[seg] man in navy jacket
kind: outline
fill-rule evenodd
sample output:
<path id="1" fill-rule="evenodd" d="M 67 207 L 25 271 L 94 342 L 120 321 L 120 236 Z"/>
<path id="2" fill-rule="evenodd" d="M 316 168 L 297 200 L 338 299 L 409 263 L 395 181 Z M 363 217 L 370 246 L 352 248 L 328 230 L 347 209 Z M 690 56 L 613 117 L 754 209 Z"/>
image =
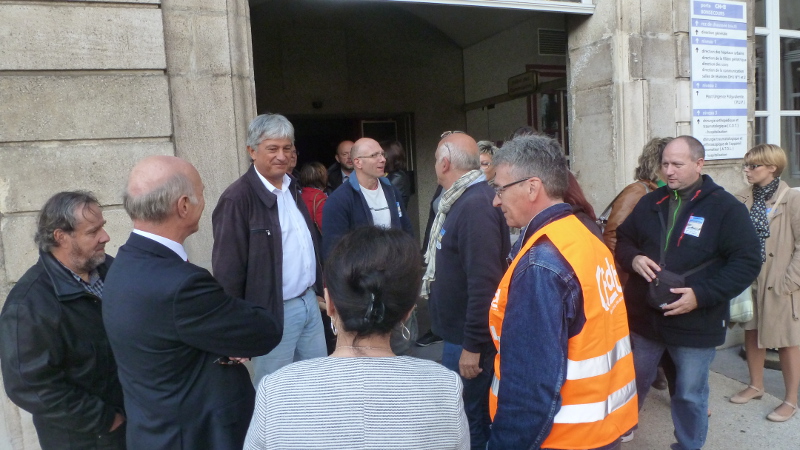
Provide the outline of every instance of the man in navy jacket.
<path id="1" fill-rule="evenodd" d="M 758 237 L 745 206 L 706 175 L 701 175 L 705 151 L 701 143 L 691 136 L 679 136 L 666 146 L 662 156 L 662 170 L 668 184 L 644 196 L 616 232 L 618 238 L 615 255 L 619 268 L 631 274 L 624 288 L 624 297 L 628 311 L 640 408 L 656 375 L 656 367 L 664 351 L 668 351 L 677 366 L 676 389 L 671 402 L 675 434 L 680 449 L 698 449 L 703 446 L 707 433 L 708 371 L 717 346 L 724 342 L 729 312 L 729 300 L 743 291 L 757 276 L 761 266 Z M 685 287 L 672 289 L 680 298 L 658 310 L 649 306 L 646 300 L 649 283 L 653 282 L 662 270 L 682 274 L 710 261 L 708 266 L 687 277 Z M 663 254 L 663 267 L 659 264 Z"/>
<path id="2" fill-rule="evenodd" d="M 444 338 L 442 365 L 462 375 L 465 412 L 469 422 L 472 448 L 484 450 L 490 434 L 489 391 L 493 375 L 493 366 L 496 350 L 489 331 L 489 308 L 497 287 L 507 267 L 506 258 L 510 250 L 509 230 L 501 210 L 492 206 L 495 193 L 480 170 L 479 149 L 474 139 L 465 133 L 452 133 L 442 138 L 436 151 L 435 170 L 443 192 L 440 204 L 444 203 L 446 212 L 440 208 L 441 228 L 434 225 L 433 238 L 428 244 L 427 253 L 435 252 L 434 279 L 430 284 L 429 305 L 433 333 Z"/>
<path id="3" fill-rule="evenodd" d="M 338 240 L 347 233 L 360 226 L 369 225 L 383 226 L 389 228 L 399 228 L 413 236 L 411 224 L 403 205 L 400 192 L 387 178 L 383 177 L 386 159 L 383 150 L 377 141 L 369 138 L 361 138 L 352 147 L 351 156 L 355 170 L 344 184 L 333 192 L 325 203 L 323 214 L 322 241 L 324 261 Z"/>
<path id="4" fill-rule="evenodd" d="M 244 358 L 266 354 L 281 340 L 282 328 L 277 318 L 262 306 L 226 295 L 222 287 L 207 270 L 189 263 L 183 245 L 185 239 L 197 231 L 204 204 L 202 183 L 195 167 L 178 157 L 153 156 L 140 161 L 133 169 L 123 198 L 124 207 L 133 221 L 134 229 L 126 243 L 121 247 L 105 281 L 103 319 L 118 366 L 128 420 L 128 449 L 241 449 L 253 411 L 255 394 L 247 369 L 239 363 Z"/>

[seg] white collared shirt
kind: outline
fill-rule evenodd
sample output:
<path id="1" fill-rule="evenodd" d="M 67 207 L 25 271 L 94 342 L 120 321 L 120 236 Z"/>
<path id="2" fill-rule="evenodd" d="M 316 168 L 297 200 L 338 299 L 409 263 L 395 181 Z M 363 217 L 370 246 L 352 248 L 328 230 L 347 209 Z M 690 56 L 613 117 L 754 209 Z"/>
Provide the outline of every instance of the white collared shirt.
<path id="1" fill-rule="evenodd" d="M 158 235 L 137 229 L 133 229 L 133 233 L 137 234 L 141 236 L 155 241 L 167 247 L 174 252 L 185 261 L 187 261 L 188 257 L 183 245 L 179 243 Z"/>
<path id="2" fill-rule="evenodd" d="M 313 286 L 316 280 L 315 256 L 312 238 L 304 217 L 299 210 L 289 189 L 291 179 L 284 173 L 281 189 L 276 188 L 256 170 L 257 174 L 267 190 L 276 196 L 281 230 L 282 250 L 282 283 L 283 299 L 288 300 L 302 295 L 309 287 Z"/>

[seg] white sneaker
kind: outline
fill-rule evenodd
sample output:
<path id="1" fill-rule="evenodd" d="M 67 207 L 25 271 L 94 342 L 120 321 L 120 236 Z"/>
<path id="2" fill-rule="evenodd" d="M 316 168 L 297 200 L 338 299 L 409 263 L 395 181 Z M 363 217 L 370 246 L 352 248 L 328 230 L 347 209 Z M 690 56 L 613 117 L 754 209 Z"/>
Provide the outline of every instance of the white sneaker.
<path id="1" fill-rule="evenodd" d="M 626 443 L 632 441 L 634 437 L 634 431 L 632 430 L 627 433 L 621 436 L 621 441 L 622 443 Z"/>

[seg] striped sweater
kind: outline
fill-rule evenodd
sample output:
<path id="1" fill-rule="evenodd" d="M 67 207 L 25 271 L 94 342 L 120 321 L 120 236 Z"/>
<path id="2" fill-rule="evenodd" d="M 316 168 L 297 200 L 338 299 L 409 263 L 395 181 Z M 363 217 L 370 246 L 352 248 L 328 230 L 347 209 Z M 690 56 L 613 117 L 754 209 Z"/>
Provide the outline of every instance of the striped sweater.
<path id="1" fill-rule="evenodd" d="M 285 367 L 263 379 L 258 388 L 255 411 L 246 438 L 244 449 L 469 449 L 469 430 L 462 402 L 462 384 L 457 374 L 436 363 L 411 357 L 385 357 L 381 358 L 355 357 L 346 358 L 326 357 L 298 362 Z"/>

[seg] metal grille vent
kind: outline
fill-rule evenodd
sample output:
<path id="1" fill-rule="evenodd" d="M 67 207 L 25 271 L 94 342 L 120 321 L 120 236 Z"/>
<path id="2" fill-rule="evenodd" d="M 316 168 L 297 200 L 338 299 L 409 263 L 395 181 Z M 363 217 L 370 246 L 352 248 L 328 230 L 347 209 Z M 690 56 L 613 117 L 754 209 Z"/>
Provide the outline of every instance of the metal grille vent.
<path id="1" fill-rule="evenodd" d="M 566 55 L 567 45 L 567 34 L 564 30 L 543 29 L 539 28 L 538 31 L 538 39 L 539 55 Z"/>

